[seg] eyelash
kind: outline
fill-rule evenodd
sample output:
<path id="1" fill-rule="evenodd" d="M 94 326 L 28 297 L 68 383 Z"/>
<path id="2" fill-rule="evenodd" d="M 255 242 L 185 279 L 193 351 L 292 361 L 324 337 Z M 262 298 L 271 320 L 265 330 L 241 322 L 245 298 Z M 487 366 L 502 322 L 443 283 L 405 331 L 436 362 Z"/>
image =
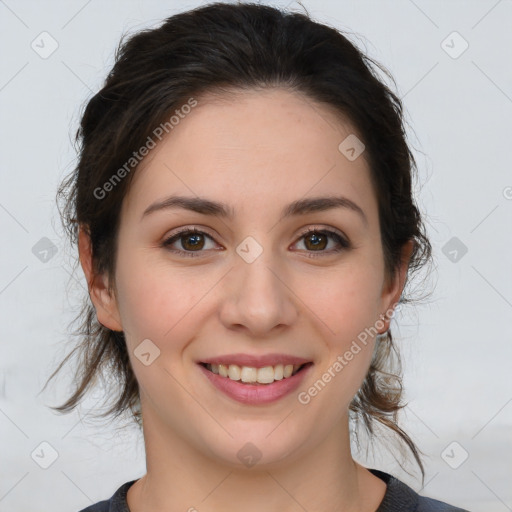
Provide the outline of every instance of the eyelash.
<path id="1" fill-rule="evenodd" d="M 326 235 L 332 237 L 341 247 L 327 251 L 318 251 L 320 254 L 313 254 L 317 251 L 307 251 L 307 257 L 314 258 L 321 257 L 346 250 L 351 248 L 351 244 L 346 239 L 336 232 L 328 229 L 323 229 L 309 228 L 299 236 L 299 240 L 312 233 Z M 205 232 L 194 228 L 183 228 L 162 242 L 162 247 L 174 253 L 184 255 L 187 257 L 200 257 L 200 253 L 205 251 L 187 251 L 174 249 L 170 249 L 169 246 L 186 234 L 202 234 L 213 240 L 212 236 Z"/>

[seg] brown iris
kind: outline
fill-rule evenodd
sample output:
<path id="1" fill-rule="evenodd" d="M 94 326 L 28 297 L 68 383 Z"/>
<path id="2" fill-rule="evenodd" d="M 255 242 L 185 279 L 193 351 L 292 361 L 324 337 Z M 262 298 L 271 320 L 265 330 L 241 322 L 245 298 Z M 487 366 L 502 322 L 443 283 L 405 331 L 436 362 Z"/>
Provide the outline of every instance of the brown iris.
<path id="1" fill-rule="evenodd" d="M 328 237 L 324 234 L 320 233 L 314 233 L 309 235 L 304 238 L 304 242 L 307 248 L 309 249 L 307 241 L 312 239 L 312 244 L 313 244 L 312 248 L 315 249 L 324 249 L 327 243 L 327 241 Z"/>
<path id="2" fill-rule="evenodd" d="M 190 234 L 182 235 L 181 239 L 183 248 L 187 250 L 202 249 L 205 243 L 203 234 L 197 233 L 192 233 Z M 191 243 L 188 242 L 191 241 Z"/>

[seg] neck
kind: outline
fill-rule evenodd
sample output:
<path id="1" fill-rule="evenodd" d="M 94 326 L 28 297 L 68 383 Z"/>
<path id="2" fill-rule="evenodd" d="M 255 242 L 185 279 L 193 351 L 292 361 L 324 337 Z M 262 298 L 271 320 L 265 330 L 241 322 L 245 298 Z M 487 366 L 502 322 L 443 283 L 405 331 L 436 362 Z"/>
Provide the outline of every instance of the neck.
<path id="1" fill-rule="evenodd" d="M 386 484 L 352 459 L 350 447 L 348 416 L 344 416 L 336 428 L 318 444 L 304 452 L 297 452 L 276 462 L 245 467 L 224 462 L 208 454 L 208 449 L 200 450 L 191 445 L 190 441 L 181 437 L 164 425 L 153 411 L 143 411 L 146 452 L 147 474 L 129 488 L 127 499 L 131 512 L 146 512 L 152 510 L 173 511 L 232 512 L 242 510 L 246 512 L 269 511 L 292 512 L 306 510 L 310 512 L 340 511 L 347 512 L 357 511 L 374 512 L 383 498 L 386 488 Z"/>

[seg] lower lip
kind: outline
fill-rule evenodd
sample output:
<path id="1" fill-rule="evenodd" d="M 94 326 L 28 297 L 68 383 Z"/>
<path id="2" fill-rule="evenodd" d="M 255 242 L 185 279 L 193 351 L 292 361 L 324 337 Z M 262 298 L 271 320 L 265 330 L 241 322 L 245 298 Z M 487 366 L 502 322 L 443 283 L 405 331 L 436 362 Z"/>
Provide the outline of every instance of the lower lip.
<path id="1" fill-rule="evenodd" d="M 200 364 L 198 364 L 203 373 L 216 388 L 223 392 L 229 397 L 241 403 L 250 405 L 265 404 L 274 402 L 296 390 L 302 382 L 312 365 L 310 364 L 302 369 L 293 376 L 276 381 L 270 384 L 258 385 L 245 384 L 231 379 L 227 377 L 223 377 L 210 371 Z"/>

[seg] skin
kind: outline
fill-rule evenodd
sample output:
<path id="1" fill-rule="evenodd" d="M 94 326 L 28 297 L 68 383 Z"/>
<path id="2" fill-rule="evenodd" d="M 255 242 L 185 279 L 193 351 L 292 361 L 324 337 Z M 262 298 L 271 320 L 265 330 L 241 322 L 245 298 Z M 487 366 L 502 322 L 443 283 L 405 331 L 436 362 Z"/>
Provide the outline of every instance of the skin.
<path id="1" fill-rule="evenodd" d="M 327 107 L 285 89 L 240 92 L 228 98 L 209 96 L 198 98 L 198 104 L 141 163 L 122 206 L 115 277 L 115 294 L 108 293 L 108 276 L 92 274 L 90 243 L 84 230 L 79 237 L 80 257 L 100 323 L 111 329 L 125 332 L 130 358 L 140 388 L 148 473 L 129 489 L 127 499 L 131 512 L 200 510 L 204 512 L 222 511 L 376 511 L 385 494 L 386 484 L 351 458 L 348 409 L 369 368 L 375 341 L 374 337 L 306 406 L 297 401 L 297 391 L 271 404 L 254 406 L 237 403 L 214 388 L 198 369 L 196 360 L 226 353 L 287 353 L 310 359 L 314 364 L 299 391 L 308 390 L 365 329 L 378 324 L 380 333 L 387 331 L 390 319 L 377 323 L 380 315 L 392 310 L 402 293 L 412 246 L 404 245 L 402 265 L 392 280 L 385 271 L 376 198 L 365 154 L 351 162 L 337 149 L 341 141 L 355 130 Z M 232 221 L 181 209 L 161 210 L 140 219 L 147 206 L 172 194 L 204 197 L 229 204 L 236 211 Z M 340 194 L 360 205 L 368 222 L 349 208 L 338 208 L 279 220 L 281 209 L 296 199 Z M 181 227 L 194 227 L 205 232 L 197 258 L 173 253 L 161 243 Z M 318 250 L 304 232 L 308 228 L 337 230 L 349 240 L 352 247 L 335 252 L 339 242 L 329 237 Z M 261 245 L 263 253 L 250 264 L 240 257 L 235 249 L 249 235 Z M 160 356 L 147 367 L 133 353 L 143 339 L 149 339 L 160 349 Z M 236 453 L 249 441 L 261 451 L 261 459 L 250 469 L 242 464 Z M 172 249 L 194 252 L 186 235 L 173 243 Z"/>

